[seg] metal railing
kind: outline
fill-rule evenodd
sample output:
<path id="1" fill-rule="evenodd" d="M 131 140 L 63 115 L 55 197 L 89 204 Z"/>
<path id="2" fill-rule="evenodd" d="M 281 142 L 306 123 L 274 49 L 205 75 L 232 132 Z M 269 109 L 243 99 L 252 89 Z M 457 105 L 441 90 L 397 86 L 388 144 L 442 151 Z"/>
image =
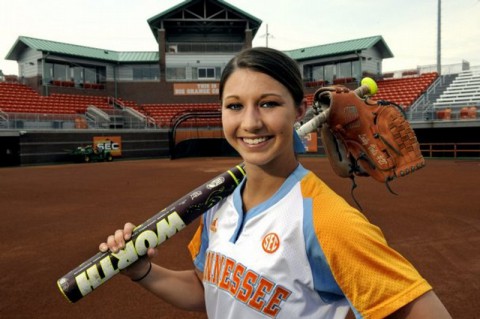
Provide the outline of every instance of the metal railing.
<path id="1" fill-rule="evenodd" d="M 0 130 L 5 129 L 28 129 L 37 130 L 86 129 L 159 129 L 152 118 L 146 117 L 144 121 L 140 121 L 136 117 L 122 116 L 122 111 L 112 111 L 107 111 L 109 118 L 108 120 L 94 116 L 87 112 L 87 114 L 56 114 L 8 112 L 2 112 L 0 115 Z M 86 123 L 89 125 L 77 125 L 80 123 Z"/>
<path id="2" fill-rule="evenodd" d="M 421 143 L 420 146 L 423 155 L 427 157 L 451 157 L 455 158 L 462 157 L 480 157 L 480 143 Z"/>

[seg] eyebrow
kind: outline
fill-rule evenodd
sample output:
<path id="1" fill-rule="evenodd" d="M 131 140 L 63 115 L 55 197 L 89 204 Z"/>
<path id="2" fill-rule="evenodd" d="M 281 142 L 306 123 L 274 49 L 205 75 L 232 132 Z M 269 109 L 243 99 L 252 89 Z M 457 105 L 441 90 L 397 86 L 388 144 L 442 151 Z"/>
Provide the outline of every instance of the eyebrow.
<path id="1" fill-rule="evenodd" d="M 273 96 L 282 98 L 284 97 L 280 94 L 274 93 L 265 93 L 260 95 L 260 98 L 264 98 L 266 97 Z M 230 96 L 225 96 L 224 99 L 232 98 L 239 99 L 240 99 L 240 96 L 238 95 L 228 95 Z"/>

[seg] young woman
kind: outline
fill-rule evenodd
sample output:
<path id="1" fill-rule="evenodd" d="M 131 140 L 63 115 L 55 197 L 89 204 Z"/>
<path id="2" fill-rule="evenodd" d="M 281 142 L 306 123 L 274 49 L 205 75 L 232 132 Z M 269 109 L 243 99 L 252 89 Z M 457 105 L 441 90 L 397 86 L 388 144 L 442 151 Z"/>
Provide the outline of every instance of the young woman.
<path id="1" fill-rule="evenodd" d="M 448 312 L 427 283 L 407 260 L 387 245 L 381 231 L 297 161 L 294 124 L 304 116 L 306 108 L 302 79 L 295 62 L 281 52 L 267 48 L 253 48 L 241 52 L 225 66 L 220 85 L 223 129 L 227 140 L 244 159 L 246 177 L 232 194 L 203 215 L 199 229 L 189 245 L 195 267 L 191 270 L 174 271 L 152 264 L 146 257 L 122 272 L 165 301 L 183 309 L 206 311 L 210 319 L 257 318 L 345 318 L 349 309 L 359 318 L 450 318 Z M 101 251 L 122 249 L 131 235 L 134 225 L 128 222 L 123 229 L 118 230 L 99 246 Z M 149 259 L 156 255 L 156 249 L 149 248 Z"/>

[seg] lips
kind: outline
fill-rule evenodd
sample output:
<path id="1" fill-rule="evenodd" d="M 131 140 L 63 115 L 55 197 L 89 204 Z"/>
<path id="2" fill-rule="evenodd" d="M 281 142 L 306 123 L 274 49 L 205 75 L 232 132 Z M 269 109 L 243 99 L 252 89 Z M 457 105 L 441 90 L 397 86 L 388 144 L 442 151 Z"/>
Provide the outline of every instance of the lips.
<path id="1" fill-rule="evenodd" d="M 241 139 L 245 144 L 250 145 L 257 145 L 262 143 L 268 140 L 270 138 L 268 137 L 249 138 L 245 138 L 245 137 Z"/>

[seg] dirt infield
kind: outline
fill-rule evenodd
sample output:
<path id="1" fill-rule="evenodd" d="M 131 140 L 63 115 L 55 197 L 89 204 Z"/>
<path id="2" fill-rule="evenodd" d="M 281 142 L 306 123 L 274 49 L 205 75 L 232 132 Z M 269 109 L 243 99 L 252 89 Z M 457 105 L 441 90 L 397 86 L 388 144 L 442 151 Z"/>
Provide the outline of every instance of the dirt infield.
<path id="1" fill-rule="evenodd" d="M 0 318 L 206 318 L 205 314 L 191 313 L 178 310 L 157 299 L 122 276 L 115 277 L 75 304 L 69 304 L 56 287 L 57 279 L 96 253 L 99 242 L 126 221 L 141 223 L 183 195 L 239 162 L 238 158 L 201 158 L 173 160 L 165 159 L 65 165 L 0 168 L 0 216 L 2 220 L 0 228 Z M 480 318 L 480 161 L 427 160 L 427 166 L 413 175 L 390 183 L 399 196 L 391 195 L 383 185 L 370 179 L 357 178 L 358 188 L 355 193 L 369 219 L 381 227 L 389 243 L 409 259 L 432 285 L 454 318 Z M 196 221 L 160 247 L 160 254 L 156 261 L 168 267 L 179 269 L 192 267 L 186 246 L 197 224 Z M 353 204 L 350 194 L 350 180 L 338 178 L 331 170 L 326 158 L 306 157 L 300 159 L 305 167 L 313 170 L 335 190 Z"/>

